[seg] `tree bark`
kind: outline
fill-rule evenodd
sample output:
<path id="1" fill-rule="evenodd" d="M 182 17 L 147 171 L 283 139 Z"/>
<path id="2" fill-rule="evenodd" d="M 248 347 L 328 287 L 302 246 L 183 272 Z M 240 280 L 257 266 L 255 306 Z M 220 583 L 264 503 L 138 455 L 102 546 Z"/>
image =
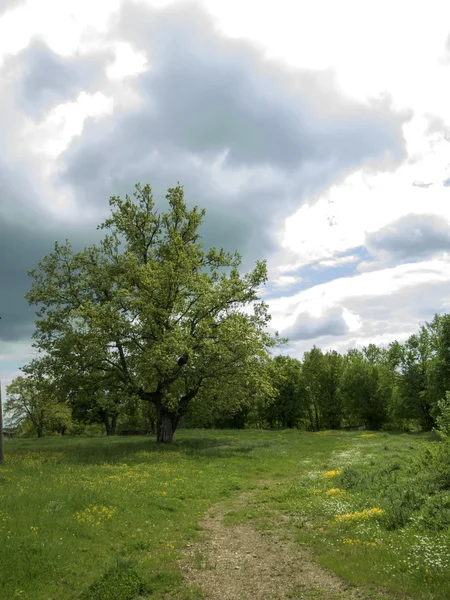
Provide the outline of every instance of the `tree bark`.
<path id="1" fill-rule="evenodd" d="M 108 411 L 106 410 L 102 410 L 101 413 L 101 419 L 105 427 L 106 435 L 108 436 L 115 435 L 116 431 L 116 427 L 117 415 L 113 414 L 110 423 Z"/>
<path id="2" fill-rule="evenodd" d="M 157 442 L 162 443 L 172 443 L 174 434 L 180 422 L 191 399 L 195 397 L 201 385 L 197 387 L 179 398 L 177 410 L 173 411 L 169 410 L 163 399 L 164 397 L 162 391 L 158 390 L 154 392 L 147 392 L 139 390 L 139 395 L 142 399 L 153 403 L 157 410 L 156 430 Z"/>
<path id="3" fill-rule="evenodd" d="M 170 413 L 164 405 L 165 404 L 160 404 L 157 408 L 157 442 L 162 443 L 173 443 L 173 435 L 175 431 L 177 423 L 176 422 L 173 414 Z"/>
<path id="4" fill-rule="evenodd" d="M 116 433 L 117 418 L 117 414 L 115 412 L 112 416 L 111 421 L 111 426 L 110 431 L 111 429 L 111 434 L 109 435 L 115 435 Z"/>

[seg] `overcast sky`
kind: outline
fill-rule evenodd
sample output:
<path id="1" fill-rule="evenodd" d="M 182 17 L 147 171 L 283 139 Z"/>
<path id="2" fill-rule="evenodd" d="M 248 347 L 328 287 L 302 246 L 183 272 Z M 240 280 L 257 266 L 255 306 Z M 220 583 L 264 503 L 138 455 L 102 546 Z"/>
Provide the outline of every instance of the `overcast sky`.
<path id="1" fill-rule="evenodd" d="M 413 2 L 329 0 L 302 1 L 208 0 L 204 2 L 89 0 L 0 0 L 0 375 L 6 385 L 30 358 L 34 313 L 23 298 L 31 283 L 26 271 L 52 249 L 54 241 L 69 238 L 78 249 L 99 239 L 95 226 L 108 214 L 108 197 L 132 192 L 135 182 L 150 183 L 161 208 L 168 187 L 183 183 L 187 202 L 208 209 L 203 232 L 205 242 L 241 252 L 245 269 L 251 269 L 256 259 L 268 260 L 270 280 L 262 294 L 271 307 L 273 328 L 292 339 L 287 352 L 298 357 L 313 346 L 341 351 L 373 342 L 384 345 L 397 338 L 401 342 L 435 314 L 450 311 L 450 2 L 444 1 Z"/>

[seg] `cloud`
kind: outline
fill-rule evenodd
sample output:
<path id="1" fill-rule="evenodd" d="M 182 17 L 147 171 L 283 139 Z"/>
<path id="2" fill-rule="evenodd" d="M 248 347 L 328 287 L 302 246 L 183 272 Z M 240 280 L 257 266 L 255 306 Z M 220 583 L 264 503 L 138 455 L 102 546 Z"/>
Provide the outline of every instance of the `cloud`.
<path id="1" fill-rule="evenodd" d="M 363 105 L 342 95 L 331 71 L 294 70 L 265 60 L 262 52 L 249 42 L 226 38 L 218 33 L 209 17 L 196 5 L 177 4 L 161 11 L 127 3 L 118 18 L 109 39 L 129 44 L 148 59 L 148 71 L 136 75 L 129 84 L 137 100 L 132 106 L 119 105 L 111 116 L 86 123 L 82 136 L 76 138 L 61 156 L 56 184 L 71 189 L 82 206 L 104 203 L 110 195 L 127 191 L 137 181 L 152 183 L 156 197 L 164 197 L 165 190 L 178 180 L 185 185 L 187 196 L 213 213 L 228 214 L 232 228 L 228 233 L 246 253 L 265 258 L 273 249 L 273 231 L 275 226 L 306 199 L 316 196 L 333 182 L 362 167 L 374 170 L 393 169 L 406 157 L 402 125 L 412 115 L 408 112 L 395 112 L 387 98 Z M 242 235 L 237 236 L 233 226 L 245 222 Z"/>
<path id="2" fill-rule="evenodd" d="M 327 269 L 345 266 L 359 261 L 360 257 L 354 254 L 349 255 L 339 256 L 328 259 L 320 261 L 311 265 L 311 268 L 316 270 L 325 268 Z"/>
<path id="3" fill-rule="evenodd" d="M 302 277 L 297 276 L 293 275 L 281 275 L 271 281 L 272 285 L 278 289 L 286 289 L 291 287 L 294 285 L 302 282 Z"/>
<path id="4" fill-rule="evenodd" d="M 426 183 L 418 181 L 414 181 L 412 184 L 412 186 L 424 188 L 427 188 L 434 184 L 432 183 Z"/>
<path id="5" fill-rule="evenodd" d="M 426 115 L 428 120 L 428 124 L 427 133 L 430 134 L 436 133 L 441 135 L 445 140 L 450 141 L 450 126 L 446 122 L 441 116 L 433 115 Z"/>
<path id="6" fill-rule="evenodd" d="M 342 306 L 334 306 L 328 308 L 319 316 L 315 316 L 308 311 L 300 312 L 297 316 L 293 325 L 282 331 L 282 336 L 287 337 L 294 342 L 301 340 L 310 340 L 325 336 L 339 336 L 344 335 L 349 332 L 349 327 L 344 317 L 344 310 Z"/>
<path id="7" fill-rule="evenodd" d="M 385 345 L 396 339 L 401 341 L 418 330 L 419 325 L 431 320 L 435 313 L 450 312 L 450 297 L 448 291 L 448 281 L 450 277 L 450 261 L 441 259 L 400 265 L 350 277 L 344 277 L 314 286 L 290 296 L 268 300 L 272 317 L 271 326 L 283 335 L 292 334 L 289 350 L 291 355 L 299 357 L 314 344 L 325 350 L 332 349 L 343 352 L 352 347 L 361 347 L 370 343 Z M 320 327 L 320 323 L 326 322 L 328 317 L 330 321 L 330 328 Z M 299 317 L 300 334 L 296 335 L 296 318 Z M 344 320 L 348 330 L 343 334 L 344 328 Z M 314 316 L 321 310 L 320 317 Z"/>
<path id="8" fill-rule="evenodd" d="M 59 46 L 35 37 L 26 48 L 2 62 L 0 81 L 2 147 L 0 151 L 0 315 L 0 337 L 8 343 L 29 339 L 34 313 L 22 297 L 31 284 L 26 271 L 52 249 L 54 240 L 70 239 L 76 248 L 96 242 L 95 224 L 106 216 L 109 195 L 131 193 L 136 181 L 152 183 L 158 208 L 164 207 L 166 189 L 179 181 L 184 185 L 187 202 L 208 208 L 203 232 L 205 245 L 223 245 L 229 250 L 238 249 L 244 257 L 244 270 L 257 258 L 272 257 L 279 241 L 274 237 L 284 219 L 306 201 L 313 204 L 325 190 L 359 169 L 366 172 L 394 171 L 406 156 L 403 128 L 412 111 L 398 111 L 387 97 L 365 102 L 345 97 L 332 70 L 295 69 L 264 59 L 264 52 L 252 43 L 223 36 L 197 4 L 176 5 L 160 11 L 127 2 L 112 28 L 91 29 L 79 35 L 67 29 L 67 36 L 82 40 L 84 49 L 62 56 L 55 51 Z M 148 60 L 144 70 L 124 79 L 108 79 L 115 48 L 124 43 Z M 305 317 L 302 335 L 325 331 L 336 337 L 348 320 L 344 308 L 324 308 L 323 317 Z M 80 125 L 62 137 L 67 149 L 50 160 L 39 141 L 51 145 L 72 118 L 55 117 L 67 109 L 69 103 L 78 104 Z M 79 106 L 82 93 L 87 98 L 102 96 L 112 107 L 110 115 Z M 294 286 L 299 282 L 296 274 L 286 274 L 277 284 Z M 73 211 L 58 210 L 66 196 L 73 201 Z M 305 315 L 314 314 L 309 307 L 300 309 Z M 331 252 L 322 258 L 337 260 Z M 2 10 L 13 2 L 2 3 Z"/>
<path id="9" fill-rule="evenodd" d="M 70 99 L 75 98 L 80 91 L 95 91 L 106 79 L 105 69 L 108 60 L 112 61 L 114 55 L 109 52 L 92 52 L 87 55 L 77 55 L 73 57 L 62 57 L 50 49 L 43 40 L 35 39 L 24 50 L 6 60 L 3 68 L 5 77 L 14 82 L 14 89 L 19 107 L 27 114 L 37 119 L 42 117 L 51 108 Z"/>
<path id="10" fill-rule="evenodd" d="M 431 256 L 436 253 L 450 251 L 450 225 L 444 218 L 432 214 L 424 215 L 411 214 L 403 217 L 375 232 L 366 235 L 366 247 L 372 254 L 382 261 L 395 262 L 418 259 Z"/>
<path id="11" fill-rule="evenodd" d="M 2 0 L 1 4 L 0 5 L 0 17 L 5 13 L 20 6 L 24 4 L 26 0 Z"/>
<path id="12" fill-rule="evenodd" d="M 446 187 L 450 187 L 450 177 L 448 178 L 447 179 L 443 181 L 443 186 Z"/>

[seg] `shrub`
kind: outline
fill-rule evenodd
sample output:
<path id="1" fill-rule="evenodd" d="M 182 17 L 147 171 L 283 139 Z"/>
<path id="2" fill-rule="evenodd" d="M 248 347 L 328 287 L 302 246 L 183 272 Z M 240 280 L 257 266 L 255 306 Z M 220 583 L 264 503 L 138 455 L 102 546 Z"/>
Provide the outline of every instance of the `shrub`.
<path id="1" fill-rule="evenodd" d="M 118 561 L 117 565 L 105 573 L 99 580 L 95 582 L 81 595 L 80 600 L 131 600 L 144 591 L 144 588 L 141 577 L 132 564 L 128 561 Z"/>

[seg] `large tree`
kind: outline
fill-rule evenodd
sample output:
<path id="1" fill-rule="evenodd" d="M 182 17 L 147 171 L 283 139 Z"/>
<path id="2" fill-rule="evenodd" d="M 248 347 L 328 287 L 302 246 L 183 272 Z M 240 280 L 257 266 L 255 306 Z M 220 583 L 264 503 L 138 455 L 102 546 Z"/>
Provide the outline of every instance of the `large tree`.
<path id="1" fill-rule="evenodd" d="M 27 300 L 38 307 L 34 344 L 48 357 L 52 377 L 68 389 L 84 389 L 94 386 L 100 392 L 106 389 L 138 397 L 155 405 L 157 412 L 157 440 L 171 443 L 176 428 L 190 401 L 204 390 L 222 380 L 229 386 L 267 378 L 266 373 L 267 352 L 276 342 L 267 332 L 269 317 L 266 305 L 258 299 L 258 290 L 267 278 L 265 262 L 257 262 L 253 271 L 242 276 L 238 269 L 241 262 L 240 254 L 202 248 L 199 230 L 206 211 L 185 206 L 183 187 L 170 188 L 167 193 L 168 211 L 161 214 L 156 210 L 150 186 L 136 185 L 135 199 L 115 197 L 110 198 L 111 214 L 99 227 L 107 232 L 101 243 L 75 253 L 68 241 L 63 245 L 56 243 L 53 251 L 42 259 L 37 270 L 29 271 L 33 281 Z"/>

